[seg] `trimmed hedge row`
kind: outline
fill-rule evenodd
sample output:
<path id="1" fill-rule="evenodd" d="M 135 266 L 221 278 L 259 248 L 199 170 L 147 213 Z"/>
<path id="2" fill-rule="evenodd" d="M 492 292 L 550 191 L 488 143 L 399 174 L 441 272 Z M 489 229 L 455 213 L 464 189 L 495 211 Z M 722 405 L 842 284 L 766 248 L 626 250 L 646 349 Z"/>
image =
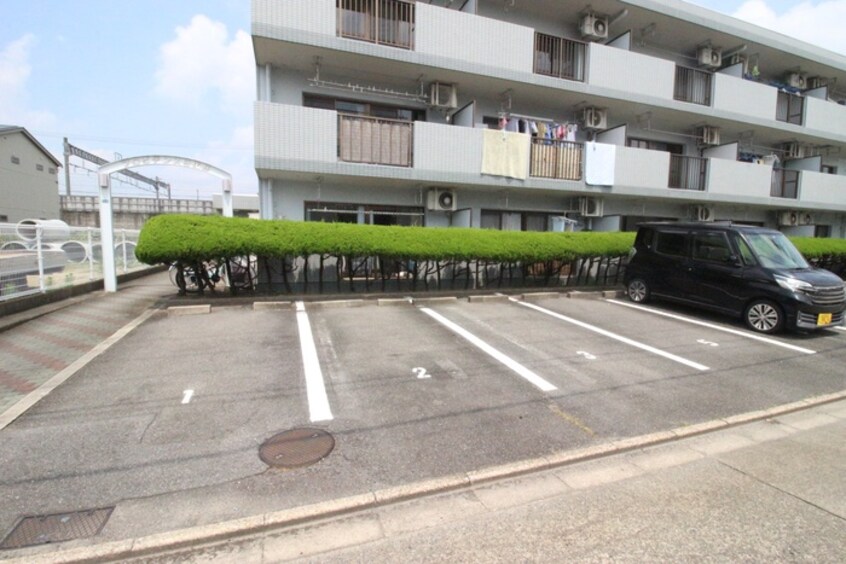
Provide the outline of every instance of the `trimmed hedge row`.
<path id="1" fill-rule="evenodd" d="M 633 243 L 634 233 L 612 232 L 551 233 L 545 232 L 511 232 L 466 228 L 437 228 L 374 226 L 348 224 L 226 218 L 217 216 L 163 215 L 150 219 L 142 229 L 136 250 L 136 256 L 145 263 L 193 262 L 253 254 L 265 257 L 290 257 L 314 255 L 327 255 L 357 257 L 375 256 L 394 259 L 439 260 L 475 260 L 501 262 L 571 261 L 580 258 L 616 257 L 627 254 Z"/>

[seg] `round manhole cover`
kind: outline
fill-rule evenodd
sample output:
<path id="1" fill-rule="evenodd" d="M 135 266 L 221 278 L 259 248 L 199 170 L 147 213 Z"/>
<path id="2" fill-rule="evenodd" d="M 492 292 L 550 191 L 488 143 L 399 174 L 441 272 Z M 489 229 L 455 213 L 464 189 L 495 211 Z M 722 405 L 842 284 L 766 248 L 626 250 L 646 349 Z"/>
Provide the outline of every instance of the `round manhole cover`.
<path id="1" fill-rule="evenodd" d="M 262 444 L 259 450 L 259 455 L 262 461 L 271 466 L 276 467 L 292 468 L 306 466 L 316 463 L 326 456 L 333 450 L 335 443 L 334 438 L 328 433 L 322 430 L 313 428 L 300 428 L 277 434 Z"/>

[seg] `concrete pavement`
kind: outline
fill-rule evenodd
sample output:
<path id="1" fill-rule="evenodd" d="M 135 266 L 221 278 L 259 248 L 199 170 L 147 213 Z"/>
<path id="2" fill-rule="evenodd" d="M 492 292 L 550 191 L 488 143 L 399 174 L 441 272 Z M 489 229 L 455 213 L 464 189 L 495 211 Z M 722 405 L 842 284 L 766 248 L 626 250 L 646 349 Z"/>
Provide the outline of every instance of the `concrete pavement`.
<path id="1" fill-rule="evenodd" d="M 90 561 L 116 559 L 263 562 L 303 557 L 316 561 L 385 560 L 399 561 L 702 560 L 796 560 L 837 561 L 846 548 L 844 539 L 846 395 L 841 392 L 762 411 L 532 459 L 275 512 L 254 514 L 246 508 L 230 510 L 241 519 L 197 527 L 188 527 L 175 531 L 109 542 L 91 538 L 59 545 L 0 551 L 0 559 L 24 562 Z M 8 376 L 0 384 L 13 406 L 64 371 L 99 348 L 120 331 L 142 322 L 150 307 L 175 294 L 165 272 L 122 287 L 118 295 L 97 294 L 47 313 L 0 334 L 0 350 Z M 201 510 L 193 496 L 174 496 L 174 501 L 188 500 L 190 507 L 168 506 L 167 511 L 190 514 Z M 151 520 L 164 508 L 149 506 Z M 30 392 L 14 387 L 28 381 Z"/>

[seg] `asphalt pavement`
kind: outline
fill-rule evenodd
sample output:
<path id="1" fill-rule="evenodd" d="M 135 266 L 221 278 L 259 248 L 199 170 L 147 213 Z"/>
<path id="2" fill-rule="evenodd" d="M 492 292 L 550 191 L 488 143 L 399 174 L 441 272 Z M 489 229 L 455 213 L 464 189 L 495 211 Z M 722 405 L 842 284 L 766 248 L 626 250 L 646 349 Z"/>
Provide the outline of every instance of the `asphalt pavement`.
<path id="1" fill-rule="evenodd" d="M 380 474 L 378 450 L 388 444 L 338 433 L 347 442 L 337 453 L 347 464 L 323 468 L 333 479 L 317 482 L 320 466 L 268 475 L 254 451 L 270 430 L 290 428 L 309 416 L 303 410 L 278 408 L 305 393 L 304 384 L 280 386 L 260 368 L 271 363 L 294 382 L 303 370 L 296 327 L 270 315 L 290 304 L 263 303 L 269 310 L 251 318 L 214 302 L 223 317 L 181 316 L 195 311 L 171 309 L 175 292 L 164 272 L 125 284 L 117 294 L 98 293 L 9 320 L 0 335 L 0 450 L 10 477 L 0 479 L 1 540 L 8 544 L 27 515 L 43 519 L 61 508 L 105 508 L 105 526 L 86 537 L 48 545 L 0 548 L 0 561 L 45 562 L 112 560 L 272 562 L 301 558 L 311 561 L 727 561 L 842 561 L 846 539 L 846 376 L 830 378 L 814 393 L 787 389 L 793 401 L 640 432 L 613 437 L 590 436 L 570 411 L 546 409 L 575 437 L 569 449 L 513 448 L 504 464 L 482 457 L 429 476 L 414 471 L 415 461 L 398 478 Z M 466 364 L 440 362 L 431 374 L 453 388 L 448 397 L 415 388 L 434 407 L 460 397 L 463 414 L 454 423 L 476 425 L 480 437 L 487 427 L 503 425 L 480 407 L 500 396 L 482 395 L 466 384 L 476 376 Z M 352 394 L 342 360 L 326 361 L 336 384 L 331 394 L 368 413 L 387 417 L 377 402 L 399 399 L 382 380 L 367 382 L 368 394 Z M 313 319 L 320 354 L 355 355 L 360 344 L 342 342 L 325 324 L 350 323 L 361 313 Z M 191 411 L 191 395 L 172 374 L 201 371 L 211 409 Z M 39 461 L 27 459 L 27 440 L 67 461 L 66 468 L 39 468 Z M 63 421 L 76 432 L 108 436 L 112 446 L 62 440 Z M 396 313 L 394 337 L 420 340 L 430 333 L 409 330 L 403 314 Z M 513 405 L 496 413 L 512 412 L 516 425 L 534 425 L 531 406 Z M 191 331 L 214 336 L 214 350 L 192 350 Z M 435 429 L 413 437 L 443 447 L 452 436 Z M 233 356 L 254 377 L 234 380 L 227 373 Z M 843 356 L 832 336 L 824 361 L 836 364 Z M 429 376 L 418 357 L 402 358 L 419 378 Z M 356 470 L 356 450 L 374 458 L 368 471 Z M 145 368 L 148 382 L 130 382 L 129 374 Z M 80 485 L 98 475 L 102 485 L 91 492 Z M 342 415 L 336 425 L 361 425 L 361 421 Z M 98 465 L 111 451 L 119 467 Z M 464 313 L 449 307 L 435 308 L 457 319 Z M 177 395 L 185 408 L 162 407 Z M 114 430 L 115 414 L 123 414 L 124 429 Z M 454 346 L 436 331 L 438 348 Z M 171 350 L 185 351 L 182 364 L 171 358 Z M 358 336 L 375 328 L 357 327 Z M 526 384 L 506 384 L 523 392 Z M 261 474 L 264 482 L 243 478 Z M 41 489 L 48 481 L 59 488 Z"/>

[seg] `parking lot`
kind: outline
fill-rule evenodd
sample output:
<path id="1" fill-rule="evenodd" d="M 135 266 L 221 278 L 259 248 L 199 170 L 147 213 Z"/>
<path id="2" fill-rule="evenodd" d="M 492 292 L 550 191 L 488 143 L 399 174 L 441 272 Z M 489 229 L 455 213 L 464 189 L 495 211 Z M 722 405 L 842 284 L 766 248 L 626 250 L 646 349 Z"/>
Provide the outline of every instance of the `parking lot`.
<path id="1" fill-rule="evenodd" d="M 685 426 L 845 389 L 846 332 L 841 329 L 766 337 L 747 331 L 739 322 L 665 304 L 635 306 L 623 298 L 569 297 L 523 296 L 487 296 L 485 300 L 437 299 L 290 303 L 258 310 L 248 306 L 214 307 L 207 315 L 178 315 L 179 309 L 154 315 L 0 433 L 0 448 L 4 453 L 0 475 L 0 532 L 8 531 L 19 517 L 110 506 L 116 507 L 100 537 L 116 539 L 306 504 Z M 269 468 L 258 456 L 259 445 L 279 432 L 310 426 L 330 433 L 335 448 L 318 464 L 294 469 Z"/>

